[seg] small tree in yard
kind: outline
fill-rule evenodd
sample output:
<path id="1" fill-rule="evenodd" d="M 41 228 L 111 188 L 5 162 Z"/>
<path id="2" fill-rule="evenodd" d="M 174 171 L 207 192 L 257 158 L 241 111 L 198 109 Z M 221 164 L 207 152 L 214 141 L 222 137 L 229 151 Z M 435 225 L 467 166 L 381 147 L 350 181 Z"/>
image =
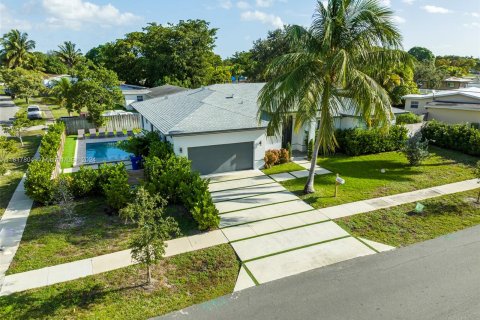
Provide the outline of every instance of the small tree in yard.
<path id="1" fill-rule="evenodd" d="M 22 137 L 22 135 L 26 130 L 26 129 L 32 125 L 32 121 L 27 118 L 27 113 L 23 111 L 19 111 L 15 116 L 15 120 L 13 122 L 11 126 L 4 126 L 4 130 L 9 134 L 14 137 L 18 138 L 23 148 L 24 145 Z"/>
<path id="2" fill-rule="evenodd" d="M 428 147 L 428 140 L 423 140 L 421 132 L 417 132 L 411 137 L 407 140 L 402 150 L 408 161 L 411 166 L 416 166 L 418 165 L 429 156 Z"/>
<path id="3" fill-rule="evenodd" d="M 74 198 L 70 190 L 70 186 L 71 182 L 66 176 L 60 176 L 57 182 L 57 187 L 55 191 L 54 197 L 54 201 L 58 206 L 60 210 L 70 221 L 73 216 L 75 204 L 73 203 Z"/>
<path id="4" fill-rule="evenodd" d="M 145 265 L 147 273 L 147 284 L 151 285 L 152 281 L 151 266 L 159 262 L 165 253 L 166 246 L 165 241 L 171 238 L 172 235 L 176 235 L 180 232 L 176 221 L 171 217 L 164 217 L 164 209 L 167 203 L 166 200 L 158 195 L 151 195 L 144 187 L 139 187 L 136 193 L 135 201 L 120 211 L 120 217 L 132 221 L 138 226 L 130 243 L 133 259 Z"/>

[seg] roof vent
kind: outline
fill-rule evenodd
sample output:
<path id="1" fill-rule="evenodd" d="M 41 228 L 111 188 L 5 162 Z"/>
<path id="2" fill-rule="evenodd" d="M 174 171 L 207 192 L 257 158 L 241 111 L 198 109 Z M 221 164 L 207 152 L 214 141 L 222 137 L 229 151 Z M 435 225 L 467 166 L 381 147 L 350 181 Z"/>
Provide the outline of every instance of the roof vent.
<path id="1" fill-rule="evenodd" d="M 232 94 L 226 97 L 228 99 L 233 99 L 234 98 L 234 94 Z"/>

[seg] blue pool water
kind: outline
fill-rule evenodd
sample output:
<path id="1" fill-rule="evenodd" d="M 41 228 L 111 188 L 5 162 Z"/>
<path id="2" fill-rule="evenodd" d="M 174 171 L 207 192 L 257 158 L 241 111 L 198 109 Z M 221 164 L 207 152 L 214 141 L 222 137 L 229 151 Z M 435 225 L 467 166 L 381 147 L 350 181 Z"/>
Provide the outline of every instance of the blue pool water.
<path id="1" fill-rule="evenodd" d="M 87 162 L 92 163 L 98 163 L 115 161 L 128 160 L 131 154 L 124 151 L 120 149 L 116 146 L 116 142 L 100 142 L 96 143 L 86 143 L 86 158 Z"/>

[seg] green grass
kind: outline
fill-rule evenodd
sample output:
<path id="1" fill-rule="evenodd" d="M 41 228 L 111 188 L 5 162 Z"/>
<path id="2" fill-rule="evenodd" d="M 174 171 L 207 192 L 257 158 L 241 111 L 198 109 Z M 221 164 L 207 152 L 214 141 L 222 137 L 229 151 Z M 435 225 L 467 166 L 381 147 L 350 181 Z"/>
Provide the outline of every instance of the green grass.
<path id="1" fill-rule="evenodd" d="M 0 319 L 129 319 L 145 319 L 155 316 L 164 314 L 219 297 L 232 292 L 240 266 L 234 251 L 228 244 L 222 245 L 180 255 L 165 259 L 153 269 L 153 278 L 158 281 L 153 288 L 147 289 L 143 286 L 145 277 L 144 267 L 133 266 L 93 276 L 47 287 L 0 297 Z"/>
<path id="2" fill-rule="evenodd" d="M 78 225 L 69 225 L 65 216 L 59 212 L 57 206 L 34 207 L 31 212 L 18 250 L 9 269 L 8 274 L 23 272 L 53 265 L 60 264 L 127 249 L 134 228 L 133 224 L 126 224 L 116 215 L 111 216 L 106 214 L 104 210 L 106 206 L 104 198 L 88 198 L 76 201 L 74 217 L 78 220 Z M 195 223 L 189 214 L 181 207 L 167 207 L 167 214 L 174 217 L 179 223 L 182 235 L 189 235 L 197 230 Z"/>
<path id="3" fill-rule="evenodd" d="M 409 166 L 404 156 L 397 152 L 393 152 L 353 157 L 342 155 L 320 158 L 318 162 L 320 166 L 334 172 L 331 174 L 315 177 L 315 193 L 308 195 L 301 194 L 307 178 L 298 179 L 282 182 L 285 187 L 299 196 L 305 201 L 316 208 L 326 207 L 356 201 L 411 191 L 455 182 L 474 178 L 474 166 L 478 158 L 470 156 L 464 154 L 435 147 L 430 147 L 431 156 L 418 167 Z M 339 187 L 338 197 L 334 198 L 334 186 L 336 173 L 346 180 L 346 184 Z M 381 169 L 385 169 L 386 173 L 381 173 Z"/>
<path id="4" fill-rule="evenodd" d="M 65 141 L 64 148 L 62 156 L 61 168 L 63 169 L 68 168 L 72 168 L 73 166 L 75 154 L 76 145 L 77 141 L 77 136 L 73 135 L 68 135 L 70 136 L 67 136 Z"/>
<path id="5" fill-rule="evenodd" d="M 479 190 L 474 190 L 430 199 L 420 202 L 426 206 L 422 213 L 415 213 L 415 203 L 402 205 L 397 207 L 375 211 L 370 213 L 361 214 L 336 220 L 345 229 L 355 236 L 366 238 L 375 241 L 395 246 L 406 246 L 415 243 L 435 238 L 439 236 L 464 229 L 475 225 L 480 224 L 480 204 L 475 203 Z"/>
<path id="6" fill-rule="evenodd" d="M 288 163 L 276 165 L 270 168 L 262 170 L 265 174 L 269 175 L 274 174 L 289 172 L 302 170 L 306 170 L 303 167 L 293 162 Z"/>
<path id="7" fill-rule="evenodd" d="M 20 143 L 18 143 L 18 151 L 9 155 L 10 160 L 6 168 L 12 172 L 8 175 L 0 176 L 0 217 L 2 216 L 16 188 L 27 168 L 29 161 L 34 155 L 40 143 L 42 131 L 31 131 L 25 133 L 23 137 L 24 147 L 21 147 Z M 13 139 L 17 142 L 17 138 L 8 138 Z"/>

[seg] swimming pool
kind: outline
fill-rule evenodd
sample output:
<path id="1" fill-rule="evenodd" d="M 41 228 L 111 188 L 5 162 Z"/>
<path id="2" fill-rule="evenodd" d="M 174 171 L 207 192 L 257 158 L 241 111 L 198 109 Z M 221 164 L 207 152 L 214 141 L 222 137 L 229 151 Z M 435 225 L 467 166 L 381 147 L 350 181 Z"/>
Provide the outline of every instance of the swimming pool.
<path id="1" fill-rule="evenodd" d="M 117 147 L 117 142 L 99 142 L 95 143 L 86 143 L 86 161 L 89 163 L 101 163 L 106 162 L 117 161 L 128 160 L 131 154 L 122 150 Z"/>

